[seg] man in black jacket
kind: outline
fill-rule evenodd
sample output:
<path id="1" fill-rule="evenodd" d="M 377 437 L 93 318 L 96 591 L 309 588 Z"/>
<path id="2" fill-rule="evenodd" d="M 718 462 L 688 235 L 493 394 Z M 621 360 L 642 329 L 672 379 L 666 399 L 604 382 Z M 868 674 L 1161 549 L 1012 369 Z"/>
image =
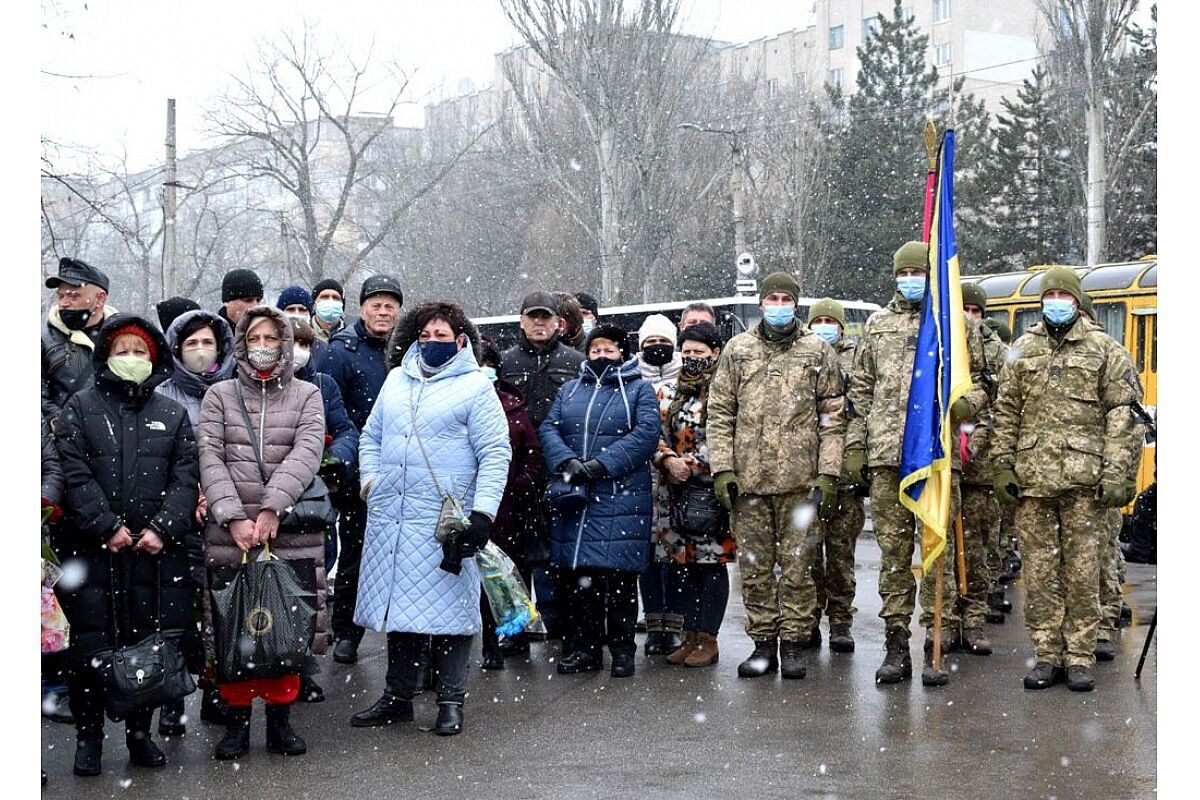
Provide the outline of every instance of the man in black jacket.
<path id="1" fill-rule="evenodd" d="M 41 335 L 42 415 L 52 425 L 72 395 L 91 384 L 93 353 L 102 322 L 117 311 L 106 304 L 110 280 L 103 272 L 79 259 L 66 257 L 60 260 L 58 275 L 46 279 L 46 287 L 57 290 L 56 304 L 51 308 Z"/>
<path id="2" fill-rule="evenodd" d="M 261 304 L 264 292 L 261 280 L 256 273 L 248 269 L 234 269 L 225 274 L 222 281 L 222 307 L 217 314 L 229 323 L 231 328 L 236 329 L 237 323 L 246 310 Z"/>
<path id="3" fill-rule="evenodd" d="M 525 400 L 529 418 L 535 430 L 544 421 L 559 390 L 564 383 L 579 376 L 580 366 L 584 359 L 583 354 L 564 343 L 559 336 L 558 301 L 554 294 L 544 291 L 536 291 L 527 295 L 522 302 L 520 322 L 522 333 L 520 342 L 503 353 L 500 378 L 518 387 Z M 555 574 L 547 569 L 534 569 L 534 585 L 538 608 L 552 637 L 560 635 L 557 604 L 554 599 Z M 537 532 L 544 539 L 548 539 L 548 531 Z"/>

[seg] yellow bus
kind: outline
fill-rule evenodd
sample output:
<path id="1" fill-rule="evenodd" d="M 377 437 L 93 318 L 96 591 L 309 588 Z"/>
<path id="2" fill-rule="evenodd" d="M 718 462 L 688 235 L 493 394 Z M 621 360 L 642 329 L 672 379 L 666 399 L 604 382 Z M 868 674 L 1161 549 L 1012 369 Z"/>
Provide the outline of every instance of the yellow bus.
<path id="1" fill-rule="evenodd" d="M 1143 404 L 1151 417 L 1157 421 L 1157 255 L 1136 261 L 1073 267 L 1081 278 L 1083 289 L 1092 298 L 1097 320 L 1115 340 L 1123 344 L 1131 354 L 1145 392 Z M 963 277 L 964 281 L 977 283 L 987 292 L 988 302 L 987 316 L 1001 320 L 1010 326 L 1014 340 L 1041 318 L 1040 287 L 1042 273 L 1054 265 L 1038 265 L 1023 271 Z M 1138 477 L 1138 493 L 1155 481 L 1155 443 L 1147 438 Z"/>

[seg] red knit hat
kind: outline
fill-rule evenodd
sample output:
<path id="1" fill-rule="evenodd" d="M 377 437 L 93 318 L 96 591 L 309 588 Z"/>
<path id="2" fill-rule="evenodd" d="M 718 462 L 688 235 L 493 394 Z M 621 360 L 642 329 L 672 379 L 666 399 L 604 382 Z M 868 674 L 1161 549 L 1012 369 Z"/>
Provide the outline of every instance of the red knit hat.
<path id="1" fill-rule="evenodd" d="M 108 340 L 108 347 L 111 348 L 112 344 L 118 336 L 127 335 L 133 335 L 142 339 L 147 345 L 152 363 L 157 360 L 157 347 L 153 337 L 141 327 L 133 323 L 130 323 L 114 330 Z"/>

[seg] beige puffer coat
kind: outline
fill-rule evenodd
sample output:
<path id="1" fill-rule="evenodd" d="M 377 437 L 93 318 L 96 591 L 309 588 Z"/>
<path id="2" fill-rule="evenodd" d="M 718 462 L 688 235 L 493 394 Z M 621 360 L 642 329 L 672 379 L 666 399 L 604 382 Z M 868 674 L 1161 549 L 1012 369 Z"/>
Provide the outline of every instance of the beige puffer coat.
<path id="1" fill-rule="evenodd" d="M 284 516 L 319 470 L 324 444 L 325 423 L 321 393 L 315 384 L 293 378 L 293 333 L 283 314 L 275 308 L 260 306 L 246 311 L 235 330 L 234 352 L 238 367 L 235 378 L 215 384 L 204 396 L 197 430 L 201 485 L 208 502 L 208 520 L 205 531 L 205 560 L 208 567 L 240 565 L 242 556 L 229 531 L 229 523 L 243 519 L 254 520 L 264 507 Z M 325 600 L 324 543 L 322 534 L 288 535 L 278 533 L 270 551 L 283 560 L 314 560 L 317 580 L 317 630 L 312 649 L 319 654 L 325 652 L 327 635 Z M 281 358 L 268 380 L 261 380 L 247 358 L 246 333 L 253 318 L 269 315 L 282 330 Z M 262 439 L 262 461 L 269 482 L 263 486 L 253 448 Z M 240 383 L 253 431 L 248 431 L 236 391 Z M 206 595 L 205 632 L 211 635 L 211 622 Z M 256 547 L 248 554 L 252 560 L 259 554 Z"/>

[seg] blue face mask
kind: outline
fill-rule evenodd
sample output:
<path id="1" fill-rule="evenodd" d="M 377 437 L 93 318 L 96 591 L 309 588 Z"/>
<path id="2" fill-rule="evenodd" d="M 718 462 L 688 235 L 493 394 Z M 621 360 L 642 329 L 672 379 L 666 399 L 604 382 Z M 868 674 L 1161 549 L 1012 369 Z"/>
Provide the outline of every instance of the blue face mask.
<path id="1" fill-rule="evenodd" d="M 481 369 L 485 377 L 487 377 L 492 383 L 496 382 L 498 376 L 497 375 L 495 368 L 489 366 L 485 366 L 481 368 Z"/>
<path id="2" fill-rule="evenodd" d="M 839 325 L 832 323 L 823 323 L 810 325 L 810 330 L 831 345 L 835 343 L 840 338 Z"/>
<path id="3" fill-rule="evenodd" d="M 908 276 L 908 277 L 896 277 L 897 290 L 906 301 L 911 302 L 916 302 L 924 298 L 925 291 L 926 277 L 920 277 Z"/>
<path id="4" fill-rule="evenodd" d="M 1048 322 L 1054 325 L 1062 325 L 1072 320 L 1076 313 L 1076 307 L 1074 301 L 1070 299 L 1042 299 L 1043 315 Z"/>
<path id="5" fill-rule="evenodd" d="M 782 328 L 787 326 L 795 319 L 795 307 L 791 305 L 775 305 L 763 307 L 763 317 L 768 324 L 775 328 Z"/>
<path id="6" fill-rule="evenodd" d="M 448 342 L 428 341 L 420 344 L 420 354 L 422 359 L 427 366 L 434 368 L 441 367 L 458 353 L 458 345 L 456 341 Z"/>
<path id="7" fill-rule="evenodd" d="M 314 306 L 314 313 L 319 319 L 327 324 L 331 324 L 335 323 L 342 318 L 344 311 L 342 303 L 336 300 L 328 299 L 316 302 Z"/>

